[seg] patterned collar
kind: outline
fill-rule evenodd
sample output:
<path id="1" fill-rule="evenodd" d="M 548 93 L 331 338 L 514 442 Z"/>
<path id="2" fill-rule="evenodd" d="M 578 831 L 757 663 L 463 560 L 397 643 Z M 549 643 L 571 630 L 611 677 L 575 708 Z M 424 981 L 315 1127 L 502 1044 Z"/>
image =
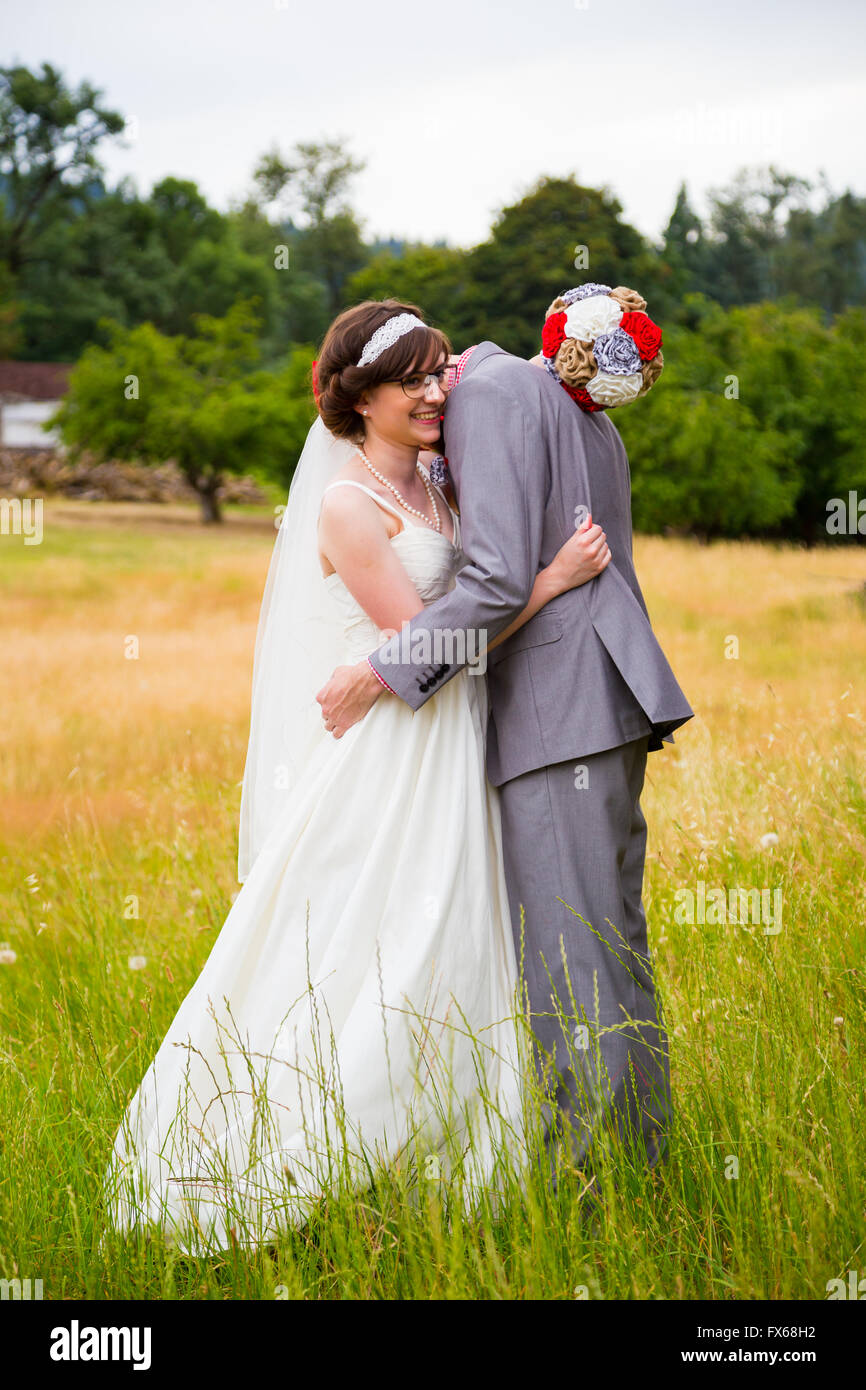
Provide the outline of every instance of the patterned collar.
<path id="1" fill-rule="evenodd" d="M 452 390 L 458 385 L 460 381 L 469 358 L 478 345 L 472 345 L 461 354 L 454 369 L 454 376 L 452 386 Z"/>
<path id="2" fill-rule="evenodd" d="M 431 462 L 429 470 L 429 475 L 432 481 L 440 488 L 445 487 L 450 480 L 447 458 L 442 455 L 436 455 Z M 449 390 L 449 395 L 459 383 L 469 358 L 478 345 L 472 345 L 461 354 L 457 362 L 451 369 L 453 377 Z"/>

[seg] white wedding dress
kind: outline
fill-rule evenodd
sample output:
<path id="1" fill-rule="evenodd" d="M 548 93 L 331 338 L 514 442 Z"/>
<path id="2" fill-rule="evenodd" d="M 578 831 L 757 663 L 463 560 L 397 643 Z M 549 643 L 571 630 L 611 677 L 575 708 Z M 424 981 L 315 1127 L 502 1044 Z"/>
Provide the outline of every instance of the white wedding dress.
<path id="1" fill-rule="evenodd" d="M 194 1254 L 272 1239 L 285 1228 L 302 1226 L 329 1179 L 342 1172 L 358 1190 L 369 1186 L 375 1162 L 414 1165 L 420 1180 L 455 1177 L 454 1153 L 459 1154 L 464 1204 L 495 1188 L 502 1149 L 523 1154 L 520 1026 L 516 1021 L 516 965 L 503 868 L 498 801 L 485 776 L 486 682 L 465 667 L 417 711 L 387 694 L 340 739 L 324 739 L 297 792 L 264 843 L 196 983 L 183 1002 L 119 1129 L 105 1181 L 110 1221 L 120 1231 L 156 1222 L 183 1251 Z M 451 588 L 461 563 L 459 520 L 454 513 L 455 542 L 390 507 L 404 524 L 392 543 L 425 605 Z M 323 580 L 342 616 L 346 663 L 358 661 L 380 644 L 379 632 L 335 573 Z"/>

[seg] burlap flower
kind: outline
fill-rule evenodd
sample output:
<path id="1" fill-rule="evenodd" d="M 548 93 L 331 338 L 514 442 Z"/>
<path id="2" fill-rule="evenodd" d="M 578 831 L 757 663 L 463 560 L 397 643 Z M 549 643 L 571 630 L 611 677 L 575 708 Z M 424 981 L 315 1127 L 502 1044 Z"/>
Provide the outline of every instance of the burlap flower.
<path id="1" fill-rule="evenodd" d="M 651 388 L 661 374 L 664 364 L 663 354 L 660 350 L 655 357 L 650 361 L 643 363 L 641 367 L 644 383 L 639 393 L 639 397 L 645 395 Z"/>
<path id="2" fill-rule="evenodd" d="M 545 318 L 549 318 L 552 314 L 567 310 L 568 304 L 562 296 L 558 296 L 551 304 L 546 311 Z"/>
<path id="3" fill-rule="evenodd" d="M 625 312 L 645 311 L 648 302 L 632 289 L 622 286 L 618 286 L 609 292 Z"/>
<path id="4" fill-rule="evenodd" d="M 598 367 L 590 343 L 577 339 L 569 338 L 564 341 L 557 352 L 554 363 L 558 374 L 563 381 L 576 389 L 584 388 L 589 380 L 596 374 Z"/>

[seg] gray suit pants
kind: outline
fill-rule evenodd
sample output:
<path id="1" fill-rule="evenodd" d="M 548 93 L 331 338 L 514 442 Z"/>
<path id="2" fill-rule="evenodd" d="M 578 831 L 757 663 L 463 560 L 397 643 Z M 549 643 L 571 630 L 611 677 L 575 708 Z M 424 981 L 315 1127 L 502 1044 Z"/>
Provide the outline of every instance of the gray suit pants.
<path id="1" fill-rule="evenodd" d="M 529 771 L 500 785 L 505 864 L 515 944 L 524 1000 L 529 1000 L 537 1074 L 547 1097 L 547 1147 L 553 1160 L 558 1152 L 573 1164 L 590 1167 L 593 1147 L 616 1135 L 641 1162 L 653 1166 L 663 1154 L 671 1101 L 666 1035 L 659 1019 L 642 899 L 647 827 L 640 806 L 649 741 L 646 737 L 603 752 Z M 521 905 L 525 915 L 521 960 Z"/>

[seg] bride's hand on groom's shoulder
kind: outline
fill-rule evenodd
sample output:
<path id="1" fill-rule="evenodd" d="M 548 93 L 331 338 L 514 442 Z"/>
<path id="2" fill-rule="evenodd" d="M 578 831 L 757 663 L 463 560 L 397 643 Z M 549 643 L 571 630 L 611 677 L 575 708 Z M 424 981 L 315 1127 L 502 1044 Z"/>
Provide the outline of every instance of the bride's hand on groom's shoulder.
<path id="1" fill-rule="evenodd" d="M 592 522 L 592 518 L 589 514 L 560 549 L 547 569 L 550 585 L 557 594 L 582 585 L 600 574 L 610 561 L 611 555 L 605 533 L 600 525 Z"/>
<path id="2" fill-rule="evenodd" d="M 351 727 L 365 717 L 384 689 L 366 659 L 354 665 L 337 667 L 327 682 L 316 695 L 316 700 L 320 704 L 325 728 L 338 739 Z"/>

